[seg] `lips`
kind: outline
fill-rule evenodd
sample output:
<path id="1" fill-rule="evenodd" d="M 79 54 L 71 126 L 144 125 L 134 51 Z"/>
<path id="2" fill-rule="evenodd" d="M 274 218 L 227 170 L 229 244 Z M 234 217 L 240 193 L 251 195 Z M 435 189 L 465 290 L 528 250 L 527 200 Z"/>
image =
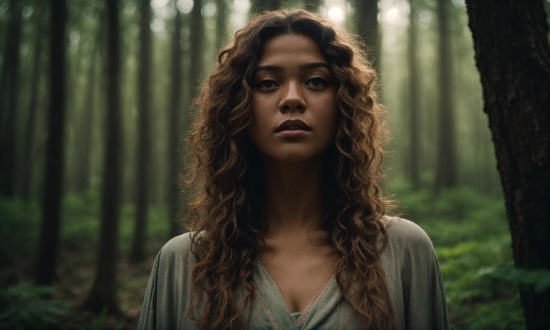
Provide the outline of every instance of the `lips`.
<path id="1" fill-rule="evenodd" d="M 311 131 L 311 128 L 303 121 L 299 119 L 288 119 L 283 122 L 276 128 L 275 133 L 276 133 L 284 131 Z"/>

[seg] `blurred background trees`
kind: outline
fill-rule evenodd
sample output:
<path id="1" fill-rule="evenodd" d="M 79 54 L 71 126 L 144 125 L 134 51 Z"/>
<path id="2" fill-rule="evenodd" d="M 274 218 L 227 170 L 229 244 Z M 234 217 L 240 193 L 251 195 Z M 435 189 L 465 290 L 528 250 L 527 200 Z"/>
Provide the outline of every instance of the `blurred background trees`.
<path id="1" fill-rule="evenodd" d="M 87 306 L 93 310 L 121 310 L 132 319 L 137 317 L 153 256 L 168 238 L 183 232 L 185 194 L 178 187 L 187 160 L 185 139 L 195 115 L 192 101 L 201 80 L 207 77 L 219 51 L 252 14 L 283 7 L 308 8 L 355 32 L 366 42 L 369 59 L 380 73 L 379 93 L 387 110 L 387 118 L 393 139 L 388 145 L 386 191 L 400 202 L 402 215 L 422 225 L 434 242 L 442 265 L 452 322 L 457 327 L 524 328 L 517 285 L 544 291 L 550 287 L 549 273 L 514 269 L 503 196 L 488 119 L 483 110 L 483 96 L 466 5 L 463 0 L 325 0 L 318 1 L 206 0 L 121 0 L 117 1 L 73 0 L 66 2 L 67 14 L 63 41 L 51 47 L 51 36 L 60 20 L 52 18 L 50 3 L 39 0 L 0 0 L 0 252 L 1 304 L 20 294 L 43 299 L 31 288 L 14 284 L 47 274 L 35 266 L 37 259 L 55 271 L 40 283 L 55 285 L 54 297 L 80 307 L 87 296 Z M 40 244 L 40 227 L 58 197 L 61 202 L 53 232 L 44 234 Z M 53 129 L 48 126 L 52 102 L 65 102 L 64 125 Z M 49 133 L 57 136 L 64 150 L 56 164 L 50 161 Z M 54 52 L 66 54 L 62 68 L 53 66 Z M 38 255 L 59 251 L 59 263 Z M 51 186 L 53 181 L 62 183 L 58 196 Z M 93 322 L 129 322 L 95 317 Z M 65 80 L 64 97 L 53 93 L 62 87 Z M 549 0 L 540 0 L 546 11 L 550 8 Z M 70 317 L 60 312 L 54 319 Z M 55 243 L 56 232 L 61 239 Z"/>

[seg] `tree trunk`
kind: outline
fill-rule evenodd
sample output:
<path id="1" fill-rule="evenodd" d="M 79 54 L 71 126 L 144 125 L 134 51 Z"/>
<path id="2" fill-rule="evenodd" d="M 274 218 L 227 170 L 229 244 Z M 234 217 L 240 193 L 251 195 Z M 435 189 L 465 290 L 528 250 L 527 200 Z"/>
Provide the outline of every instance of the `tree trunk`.
<path id="1" fill-rule="evenodd" d="M 21 196 L 24 201 L 29 201 L 31 197 L 31 187 L 33 183 L 34 163 L 32 160 L 34 143 L 35 141 L 36 123 L 41 73 L 41 67 L 43 59 L 43 39 L 47 30 L 45 24 L 45 15 L 36 19 L 36 36 L 34 48 L 34 58 L 32 80 L 30 94 L 29 108 L 25 128 L 25 140 L 22 161 L 22 174 Z M 44 11 L 44 6 L 40 6 L 40 11 Z"/>
<path id="2" fill-rule="evenodd" d="M 42 215 L 36 276 L 36 285 L 51 285 L 54 279 L 58 248 L 60 220 L 60 215 L 63 181 L 64 147 L 65 89 L 66 53 L 66 22 L 67 10 L 65 0 L 50 0 L 51 11 L 50 28 L 50 100 L 48 118 L 48 137 L 46 159 L 44 192 L 42 202 Z"/>
<path id="3" fill-rule="evenodd" d="M 130 262 L 134 264 L 142 262 L 145 258 L 145 240 L 147 220 L 148 204 L 148 192 L 150 153 L 150 110 L 151 104 L 150 81 L 151 55 L 151 30 L 150 26 L 151 14 L 150 0 L 140 0 L 140 42 L 138 82 L 138 144 L 136 149 L 138 152 L 137 158 L 136 185 L 136 192 L 137 194 L 134 233 L 133 242 L 130 254 Z"/>
<path id="4" fill-rule="evenodd" d="M 226 0 L 216 0 L 217 9 L 216 24 L 216 38 L 215 51 L 218 53 L 225 44 L 227 40 L 227 5 Z"/>
<path id="5" fill-rule="evenodd" d="M 182 25 L 181 18 L 181 13 L 176 8 L 176 14 L 174 20 L 174 28 L 172 36 L 171 80 L 170 86 L 169 107 L 169 128 L 168 167 L 169 178 L 168 189 L 170 225 L 170 238 L 179 234 L 181 230 L 177 220 L 181 210 L 179 200 L 179 191 L 178 176 L 180 169 L 180 153 L 177 151 L 181 149 L 180 142 L 181 138 L 180 131 L 180 124 L 182 95 L 182 65 L 181 30 Z"/>
<path id="6" fill-rule="evenodd" d="M 369 60 L 378 73 L 380 70 L 380 45 L 378 22 L 377 16 L 378 16 L 378 0 L 356 0 L 355 3 L 356 26 L 357 32 L 365 44 L 368 57 Z"/>
<path id="7" fill-rule="evenodd" d="M 548 41 L 548 26 L 542 0 L 489 1 L 483 0 L 467 0 L 469 23 L 474 42 L 476 63 L 480 73 L 484 99 L 484 110 L 488 116 L 496 153 L 497 162 L 503 188 L 515 262 L 518 267 L 525 269 L 550 269 L 550 173 L 550 47 Z M 532 287 L 520 287 L 520 293 L 527 329 L 550 329 L 550 290 L 536 293 Z"/>
<path id="8" fill-rule="evenodd" d="M 193 100 L 197 94 L 201 79 L 201 74 L 203 66 L 203 48 L 205 36 L 204 27 L 204 20 L 201 12 L 202 6 L 202 0 L 194 0 L 194 5 L 191 14 L 191 41 L 190 39 L 191 47 L 190 53 L 189 86 L 190 90 L 189 95 L 190 100 Z M 190 108 L 185 111 L 184 130 L 184 135 L 188 132 L 190 127 L 190 123 L 193 117 L 191 113 L 191 109 Z"/>
<path id="9" fill-rule="evenodd" d="M 418 44 L 418 32 L 416 19 L 416 1 L 409 0 L 410 5 L 409 24 L 408 64 L 409 66 L 409 114 L 410 118 L 409 135 L 409 151 L 410 161 L 409 159 L 410 179 L 414 190 L 420 189 L 420 160 L 422 156 L 421 134 L 420 90 L 419 65 L 417 52 Z"/>
<path id="10" fill-rule="evenodd" d="M 437 7 L 439 38 L 439 83 L 440 93 L 439 104 L 438 133 L 437 166 L 435 182 L 435 189 L 438 191 L 443 188 L 451 188 L 457 186 L 458 182 L 457 157 L 456 154 L 456 140 L 453 96 L 452 52 L 450 34 L 450 21 L 449 11 L 450 1 L 446 0 L 437 0 Z"/>
<path id="11" fill-rule="evenodd" d="M 90 189 L 90 158 L 92 139 L 92 126 L 94 114 L 95 88 L 96 83 L 95 79 L 96 73 L 96 69 L 97 54 L 95 48 L 92 51 L 89 68 L 87 85 L 84 102 L 81 106 L 83 112 L 81 121 L 79 126 L 81 129 L 78 133 L 81 137 L 80 147 L 78 150 L 76 178 L 76 182 L 75 185 L 76 191 L 84 191 Z"/>
<path id="12" fill-rule="evenodd" d="M 120 73 L 121 69 L 120 62 L 120 33 L 119 0 L 106 0 L 107 31 L 107 56 L 106 125 L 106 148 L 104 164 L 101 209 L 101 223 L 99 249 L 96 268 L 96 274 L 92 288 L 83 307 L 96 312 L 101 312 L 105 307 L 109 313 L 119 312 L 116 291 L 116 270 L 118 249 L 117 249 L 121 191 L 121 178 L 122 130 L 120 96 Z"/>
<path id="13" fill-rule="evenodd" d="M 9 4 L 9 14 L 6 38 L 5 54 L 0 81 L 0 155 L 2 155 L 0 162 L 0 194 L 6 197 L 11 198 L 15 197 L 15 184 L 16 172 L 15 151 L 17 119 L 18 97 L 18 83 L 21 34 L 22 26 L 22 15 L 23 1 L 19 0 L 11 0 Z"/>

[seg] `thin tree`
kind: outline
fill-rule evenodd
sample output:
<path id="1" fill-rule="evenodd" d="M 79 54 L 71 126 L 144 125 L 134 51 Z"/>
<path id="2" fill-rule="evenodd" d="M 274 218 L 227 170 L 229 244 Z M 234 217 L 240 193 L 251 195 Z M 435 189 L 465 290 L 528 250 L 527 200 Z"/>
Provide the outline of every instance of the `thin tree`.
<path id="1" fill-rule="evenodd" d="M 103 173 L 103 181 L 101 207 L 101 223 L 99 249 L 97 257 L 96 274 L 92 288 L 84 304 L 84 308 L 97 312 L 101 312 L 105 308 L 111 313 L 119 311 L 116 289 L 116 268 L 118 253 L 117 245 L 118 239 L 121 192 L 121 175 L 122 131 L 120 96 L 121 92 L 120 80 L 121 76 L 120 55 L 120 33 L 119 0 L 106 0 L 107 34 L 107 65 L 106 72 L 107 76 L 106 93 L 106 148 Z"/>
<path id="2" fill-rule="evenodd" d="M 189 95 L 190 100 L 194 99 L 197 93 L 201 78 L 201 74 L 203 66 L 203 56 L 204 58 L 203 49 L 205 36 L 204 27 L 204 20 L 202 14 L 202 0 L 194 0 L 194 5 L 191 14 L 191 37 L 190 41 L 191 45 L 190 55 L 189 86 L 190 90 Z M 192 118 L 189 109 L 186 113 L 184 125 L 184 133 L 188 132 Z"/>
<path id="3" fill-rule="evenodd" d="M 451 46 L 449 10 L 450 0 L 437 0 L 437 10 L 439 42 L 439 85 L 440 91 L 438 113 L 437 165 L 435 183 L 435 187 L 436 191 L 445 188 L 455 187 L 458 183 L 458 177 L 456 147 L 456 140 L 453 97 L 452 51 Z"/>
<path id="4" fill-rule="evenodd" d="M 172 35 L 172 46 L 170 75 L 171 79 L 170 85 L 169 106 L 168 114 L 169 118 L 168 167 L 169 178 L 168 191 L 170 218 L 170 237 L 173 237 L 180 233 L 180 228 L 176 220 L 180 210 L 179 195 L 178 174 L 181 166 L 179 153 L 181 136 L 180 133 L 180 125 L 182 94 L 182 64 L 183 54 L 181 46 L 181 29 L 182 27 L 181 14 L 175 5 L 176 13 L 174 19 L 174 25 Z"/>
<path id="5" fill-rule="evenodd" d="M 304 4 L 304 8 L 309 11 L 316 12 L 318 13 L 320 8 L 321 0 L 306 0 Z"/>
<path id="6" fill-rule="evenodd" d="M 474 42 L 476 64 L 479 71 L 483 88 L 484 110 L 488 117 L 496 154 L 498 168 L 504 193 L 507 213 L 512 239 L 512 247 L 516 266 L 528 270 L 538 269 L 550 271 L 550 195 L 550 46 L 548 40 L 548 25 L 544 8 L 541 0 L 521 0 L 505 1 L 467 0 L 469 23 Z M 533 287 L 519 286 L 527 329 L 550 329 L 550 288 L 537 292 Z"/>
<path id="7" fill-rule="evenodd" d="M 79 131 L 81 144 L 79 142 L 80 148 L 77 149 L 78 155 L 76 163 L 77 165 L 77 169 L 75 187 L 77 191 L 84 191 L 90 189 L 90 159 L 92 139 L 92 126 L 94 119 L 95 92 L 96 80 L 96 70 L 97 54 L 95 46 L 92 51 L 90 62 L 88 69 L 88 75 L 87 86 L 81 107 L 82 109 L 82 117 L 80 121 L 80 129 Z"/>
<path id="8" fill-rule="evenodd" d="M 24 2 L 20 0 L 10 0 L 8 10 L 8 22 L 2 70 L 0 77 L 0 155 L 3 155 L 0 159 L 0 194 L 11 198 L 15 197 L 16 191 L 15 187 L 16 169 L 15 151 L 16 135 L 16 128 L 18 108 L 18 91 L 19 65 L 22 22 L 22 10 Z"/>
<path id="9" fill-rule="evenodd" d="M 422 149 L 420 133 L 421 128 L 420 125 L 421 121 L 420 104 L 420 87 L 418 54 L 418 31 L 416 13 L 416 9 L 417 1 L 409 0 L 410 7 L 408 37 L 408 56 L 409 78 L 409 114 L 410 118 L 409 133 L 409 167 L 410 179 L 414 190 L 420 189 L 420 160 L 422 156 Z"/>
<path id="10" fill-rule="evenodd" d="M 150 144 L 150 120 L 151 94 L 150 88 L 151 54 L 151 30 L 150 26 L 151 18 L 151 11 L 150 0 L 140 0 L 140 31 L 139 38 L 140 42 L 139 59 L 137 107 L 138 107 L 138 144 L 136 150 L 138 149 L 136 179 L 136 191 L 137 195 L 135 207 L 136 210 L 133 242 L 130 254 L 130 262 L 135 264 L 142 262 L 145 258 L 145 239 L 147 222 L 149 182 Z"/>
<path id="11" fill-rule="evenodd" d="M 99 50 L 102 44 L 102 40 L 105 36 L 105 27 L 101 23 L 96 32 L 96 37 L 92 44 L 88 69 L 85 93 L 80 106 L 82 110 L 82 114 L 78 124 L 79 129 L 76 133 L 80 136 L 77 138 L 79 147 L 76 151 L 77 155 L 76 160 L 76 168 L 75 185 L 76 191 L 84 191 L 90 189 L 91 167 L 92 139 L 94 124 L 93 126 L 95 114 L 94 111 L 96 103 L 96 90 L 97 80 L 96 82 L 97 63 L 99 59 Z M 101 22 L 104 18 L 104 12 L 103 8 L 96 8 L 95 14 Z"/>
<path id="12" fill-rule="evenodd" d="M 43 60 L 43 54 L 44 44 L 43 40 L 46 35 L 47 30 L 45 24 L 45 15 L 37 17 L 36 22 L 34 48 L 33 60 L 32 79 L 29 100 L 29 108 L 25 125 L 25 138 L 22 159 L 22 172 L 21 195 L 22 199 L 28 201 L 31 197 L 31 186 L 33 183 L 34 163 L 32 157 L 35 142 L 36 122 L 38 107 L 38 103 L 41 78 L 41 68 Z M 40 12 L 44 10 L 44 6 L 40 6 L 36 12 Z"/>
<path id="13" fill-rule="evenodd" d="M 48 133 L 44 190 L 42 202 L 42 217 L 36 273 L 36 283 L 40 285 L 50 285 L 54 282 L 57 257 L 60 226 L 60 215 L 63 181 L 64 149 L 66 78 L 65 80 L 66 66 L 66 23 L 67 9 L 65 0 L 50 0 L 50 10 L 51 14 L 50 25 L 50 98 L 48 116 Z"/>
<path id="14" fill-rule="evenodd" d="M 355 0 L 355 16 L 357 32 L 362 39 L 366 46 L 366 50 L 368 53 L 368 59 L 376 70 L 379 71 L 380 67 L 379 63 L 380 53 L 380 45 L 378 21 L 377 17 L 378 15 L 378 0 Z"/>
<path id="15" fill-rule="evenodd" d="M 225 45 L 227 38 L 227 12 L 228 8 L 226 0 L 216 0 L 217 11 L 216 22 L 216 39 L 215 50 L 218 51 Z"/>

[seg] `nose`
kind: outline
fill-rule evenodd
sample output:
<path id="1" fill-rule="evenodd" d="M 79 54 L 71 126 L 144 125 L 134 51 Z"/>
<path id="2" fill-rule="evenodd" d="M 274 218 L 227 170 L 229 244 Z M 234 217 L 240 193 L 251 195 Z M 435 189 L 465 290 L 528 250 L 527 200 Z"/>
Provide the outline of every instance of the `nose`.
<path id="1" fill-rule="evenodd" d="M 298 82 L 290 82 L 286 84 L 281 88 L 282 94 L 281 100 L 279 106 L 280 112 L 297 111 L 303 112 L 306 108 L 306 104 L 302 94 L 301 87 Z"/>

